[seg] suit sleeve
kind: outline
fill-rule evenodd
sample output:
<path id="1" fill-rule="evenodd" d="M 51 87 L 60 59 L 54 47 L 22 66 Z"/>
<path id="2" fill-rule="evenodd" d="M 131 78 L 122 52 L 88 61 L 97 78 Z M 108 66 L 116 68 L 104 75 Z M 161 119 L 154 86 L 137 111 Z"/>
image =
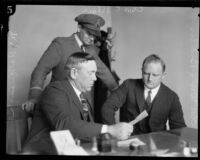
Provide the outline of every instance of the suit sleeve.
<path id="1" fill-rule="evenodd" d="M 120 85 L 118 89 L 117 89 L 113 92 L 112 93 L 108 98 L 104 104 L 103 104 L 101 112 L 102 112 L 102 122 L 106 124 L 115 124 L 115 112 L 125 104 L 123 103 L 125 103 L 128 91 L 128 82 L 126 81 L 121 85 Z"/>
<path id="2" fill-rule="evenodd" d="M 174 129 L 184 127 L 186 127 L 185 121 L 184 120 L 182 108 L 181 104 L 177 95 L 175 93 L 174 99 L 173 97 L 172 105 L 169 116 L 169 125 L 170 129 Z"/>
<path id="3" fill-rule="evenodd" d="M 55 39 L 50 45 L 42 56 L 37 64 L 37 65 L 34 69 L 31 75 L 30 88 L 34 87 L 38 87 L 43 88 L 44 82 L 48 74 L 52 71 L 53 67 L 54 67 L 59 64 L 61 58 L 61 54 L 59 52 L 59 44 Z M 30 89 L 29 94 L 29 99 L 34 99 L 38 100 L 38 99 L 41 94 L 41 90 L 34 89 Z"/>
<path id="4" fill-rule="evenodd" d="M 114 78 L 111 72 L 108 68 L 102 61 L 99 57 L 98 55 L 99 51 L 100 50 L 96 47 L 92 46 L 93 47 L 88 47 L 86 52 L 87 52 L 94 56 L 95 59 L 97 64 L 97 76 L 106 86 L 110 91 L 112 91 L 118 87 L 118 84 Z"/>
<path id="5" fill-rule="evenodd" d="M 78 117 L 74 115 L 75 113 L 82 114 L 78 112 L 75 112 L 72 108 L 76 109 L 74 105 L 74 103 L 67 94 L 63 91 L 59 89 L 51 87 L 52 88 L 47 88 L 44 92 L 41 99 L 41 108 L 44 114 L 54 130 L 64 130 L 69 129 L 74 137 L 75 138 L 84 139 L 88 139 L 101 133 L 101 130 L 102 126 L 103 125 L 92 122 L 87 122 Z"/>

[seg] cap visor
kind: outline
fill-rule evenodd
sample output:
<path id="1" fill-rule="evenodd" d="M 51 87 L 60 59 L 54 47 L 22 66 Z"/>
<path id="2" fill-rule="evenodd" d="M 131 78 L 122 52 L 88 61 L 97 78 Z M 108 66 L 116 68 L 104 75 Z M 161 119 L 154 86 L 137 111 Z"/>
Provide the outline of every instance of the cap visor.
<path id="1" fill-rule="evenodd" d="M 102 32 L 95 30 L 85 27 L 85 30 L 90 34 L 96 37 L 101 37 L 101 33 Z"/>

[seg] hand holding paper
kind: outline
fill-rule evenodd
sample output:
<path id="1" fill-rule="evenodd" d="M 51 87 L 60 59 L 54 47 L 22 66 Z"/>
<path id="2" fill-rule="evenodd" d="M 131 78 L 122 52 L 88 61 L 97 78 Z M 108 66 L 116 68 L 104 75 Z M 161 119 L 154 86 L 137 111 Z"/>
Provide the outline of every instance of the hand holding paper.
<path id="1" fill-rule="evenodd" d="M 135 119 L 129 122 L 129 124 L 135 125 L 137 123 L 148 116 L 148 114 L 146 110 L 143 111 L 143 112 L 138 115 Z"/>

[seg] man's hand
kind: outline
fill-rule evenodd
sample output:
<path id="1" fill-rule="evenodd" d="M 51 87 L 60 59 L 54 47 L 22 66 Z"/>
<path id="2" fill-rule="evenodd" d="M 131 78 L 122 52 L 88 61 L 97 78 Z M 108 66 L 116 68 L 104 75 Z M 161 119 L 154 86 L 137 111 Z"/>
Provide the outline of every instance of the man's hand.
<path id="1" fill-rule="evenodd" d="M 109 133 L 113 136 L 120 140 L 123 140 L 128 139 L 133 131 L 133 125 L 129 124 L 130 123 L 121 122 L 120 123 L 116 123 L 118 124 L 108 126 L 108 133 Z"/>
<path id="2" fill-rule="evenodd" d="M 30 100 L 29 100 L 23 103 L 22 105 L 22 109 L 26 111 L 28 113 L 33 113 L 36 102 L 36 100 L 32 99 Z"/>

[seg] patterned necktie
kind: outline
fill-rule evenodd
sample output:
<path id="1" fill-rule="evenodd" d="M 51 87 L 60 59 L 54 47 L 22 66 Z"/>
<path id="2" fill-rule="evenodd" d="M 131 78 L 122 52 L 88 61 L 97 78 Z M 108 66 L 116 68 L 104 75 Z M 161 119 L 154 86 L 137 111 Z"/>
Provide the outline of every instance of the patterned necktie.
<path id="1" fill-rule="evenodd" d="M 86 99 L 82 93 L 80 94 L 80 98 L 83 108 L 83 110 L 84 120 L 89 121 L 89 105 Z"/>
<path id="2" fill-rule="evenodd" d="M 149 112 L 151 105 L 151 90 L 148 91 L 148 96 L 147 96 L 146 101 L 147 107 L 146 105 L 147 108 L 148 113 Z"/>

